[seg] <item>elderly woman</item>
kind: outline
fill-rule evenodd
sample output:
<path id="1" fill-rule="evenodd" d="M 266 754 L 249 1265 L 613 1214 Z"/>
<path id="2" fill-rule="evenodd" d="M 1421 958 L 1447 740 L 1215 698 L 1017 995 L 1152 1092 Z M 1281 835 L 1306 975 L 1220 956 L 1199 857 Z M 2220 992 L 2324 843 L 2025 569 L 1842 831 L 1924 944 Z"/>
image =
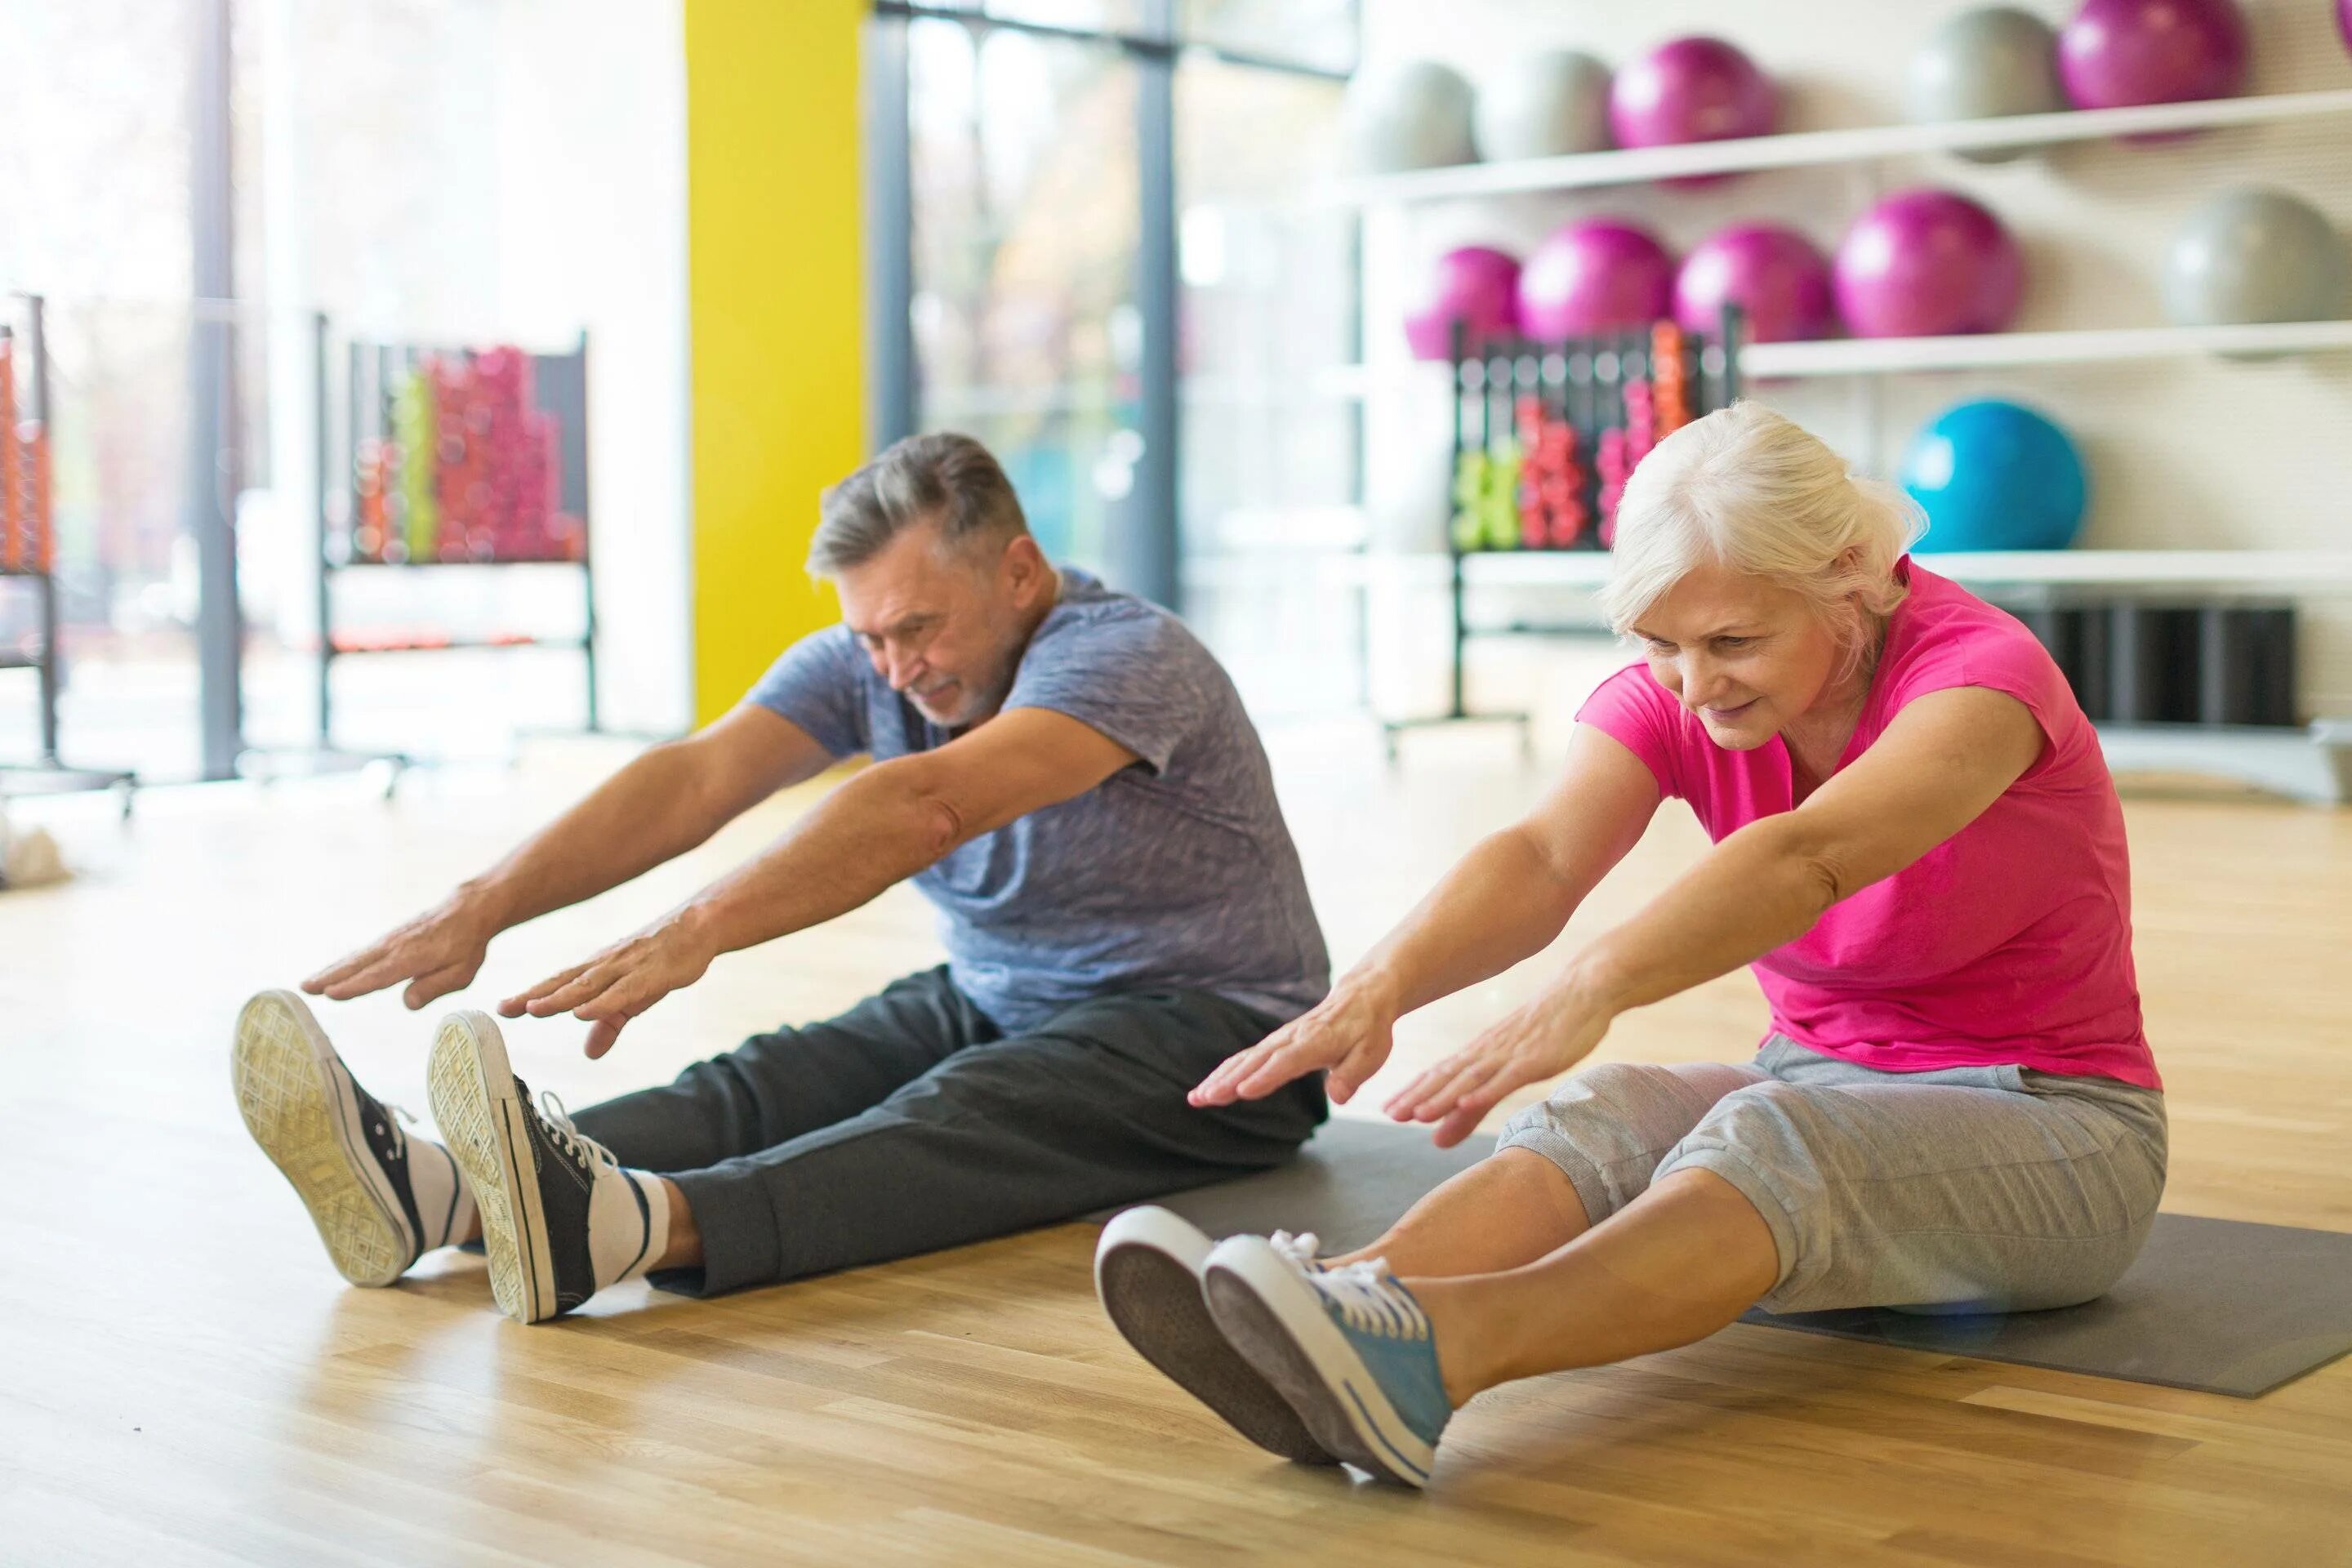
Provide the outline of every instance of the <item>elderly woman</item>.
<path id="1" fill-rule="evenodd" d="M 1676 431 L 1649 456 L 1624 492 L 1607 616 L 1642 653 L 1582 706 L 1560 783 L 1529 816 L 1486 837 L 1316 1008 L 1217 1068 L 1192 1095 L 1202 1106 L 1257 1097 L 1318 1069 L 1344 1102 L 1384 1064 L 1397 1018 L 1540 952 L 1643 831 L 1664 796 L 1686 800 L 1715 847 L 1636 915 L 1574 952 L 1531 999 L 1392 1095 L 1387 1111 L 1456 1143 L 1512 1091 L 1564 1074 L 1600 1045 L 1617 1016 L 1750 964 L 1770 1006 L 1770 1029 L 1748 1063 L 1598 1066 L 1510 1119 L 1494 1155 L 1439 1188 L 1362 1253 L 1316 1261 L 1310 1237 L 1208 1239 L 1164 1210 L 1132 1210 L 1105 1233 L 1097 1276 L 1109 1314 L 1141 1352 L 1257 1442 L 1297 1459 L 1345 1459 L 1394 1482 L 1423 1484 L 1452 1411 L 1496 1384 L 1689 1344 L 1756 1306 L 1786 1312 L 1878 1305 L 1935 1312 L 2056 1308 L 2099 1296 L 2135 1258 L 2166 1177 L 2166 1109 L 2143 1027 L 2131 954 L 2125 826 L 2097 739 L 2050 658 L 2021 624 L 1906 557 L 1916 515 L 1900 495 L 1853 477 L 1820 440 L 1761 406 L 1742 403 Z"/>

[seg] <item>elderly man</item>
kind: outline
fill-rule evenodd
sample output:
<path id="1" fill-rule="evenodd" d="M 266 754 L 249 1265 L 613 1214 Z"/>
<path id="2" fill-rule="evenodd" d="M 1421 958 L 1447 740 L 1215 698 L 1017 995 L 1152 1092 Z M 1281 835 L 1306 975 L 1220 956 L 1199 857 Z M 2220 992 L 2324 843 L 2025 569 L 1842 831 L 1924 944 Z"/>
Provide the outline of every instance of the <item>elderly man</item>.
<path id="1" fill-rule="evenodd" d="M 1174 616 L 1044 558 L 1001 467 L 971 438 L 931 434 L 905 440 L 826 493 L 809 567 L 838 586 L 845 621 L 790 647 L 732 712 L 685 740 L 654 747 L 446 902 L 304 983 L 309 993 L 342 1000 L 403 983 L 412 1009 L 471 984 L 497 932 L 616 886 L 700 844 L 744 809 L 852 754 L 872 757 L 767 849 L 646 929 L 499 1004 L 507 1019 L 569 1013 L 588 1025 L 587 1054 L 602 1057 L 630 1021 L 725 954 L 820 924 L 909 878 L 935 907 L 949 960 L 824 1023 L 760 1036 L 656 1087 L 566 1115 L 551 1099 L 534 1106 L 488 1015 L 455 1012 L 439 1025 L 427 1070 L 443 1145 L 413 1137 L 353 1079 L 299 997 L 265 992 L 240 1015 L 234 1048 L 239 1102 L 254 1135 L 302 1195 L 338 1268 L 356 1284 L 389 1284 L 431 1247 L 481 1242 L 499 1308 L 524 1322 L 553 1318 L 614 1282 L 646 1273 L 662 1289 L 712 1294 L 970 1242 L 1281 1162 L 1326 1114 L 1319 1083 L 1204 1112 L 1186 1104 L 1192 1085 L 1326 994 L 1328 958 L 1259 742 L 1223 669 Z"/>

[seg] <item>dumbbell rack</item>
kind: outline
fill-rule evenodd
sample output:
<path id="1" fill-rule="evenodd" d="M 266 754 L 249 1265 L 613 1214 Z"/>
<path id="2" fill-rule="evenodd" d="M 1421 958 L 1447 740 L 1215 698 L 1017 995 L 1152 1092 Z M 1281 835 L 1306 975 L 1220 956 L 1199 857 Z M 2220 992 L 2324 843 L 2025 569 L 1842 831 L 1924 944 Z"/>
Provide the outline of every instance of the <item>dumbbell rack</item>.
<path id="1" fill-rule="evenodd" d="M 588 339 L 584 331 L 570 353 L 530 355 L 538 410 L 555 416 L 561 479 L 560 508 L 581 525 L 577 553 L 521 556 L 479 553 L 456 559 L 393 560 L 362 554 L 354 546 L 360 510 L 360 458 L 363 442 L 381 439 L 391 417 L 391 386 L 395 374 L 412 370 L 427 353 L 471 359 L 478 350 L 349 341 L 341 420 L 336 418 L 331 384 L 331 323 L 321 313 L 314 318 L 317 421 L 316 547 L 320 564 L 317 591 L 320 654 L 316 699 L 317 753 L 332 763 L 390 763 L 395 776 L 412 760 L 402 754 L 355 755 L 340 752 L 333 743 L 333 669 L 338 660 L 360 655 L 551 647 L 578 649 L 583 659 L 586 731 L 600 729 L 594 587 L 588 489 L 587 438 Z M 575 638 L 514 635 L 469 637 L 436 635 L 360 636 L 338 627 L 334 584 L 343 574 L 369 572 L 477 571 L 525 566 L 575 566 L 580 574 L 584 630 Z M 334 436 L 339 426 L 343 435 L 339 452 Z"/>
<path id="2" fill-rule="evenodd" d="M 0 763 L 0 774 L 7 777 L 0 795 L 119 789 L 123 815 L 131 812 L 137 775 L 129 770 L 77 768 L 65 764 L 60 754 L 58 706 L 63 681 L 58 594 L 55 573 L 55 532 L 49 473 L 53 417 L 47 348 L 45 302 L 38 295 L 19 298 L 26 326 L 24 342 L 31 416 L 20 420 L 16 377 L 16 334 L 12 325 L 0 324 L 0 580 L 32 585 L 39 630 L 29 648 L 0 646 L 0 671 L 30 669 L 38 673 L 39 759 L 32 763 Z"/>
<path id="3" fill-rule="evenodd" d="M 1459 321 L 1453 331 L 1452 471 L 1461 473 L 1465 454 L 1491 452 L 1513 421 L 1520 396 L 1540 397 L 1550 416 L 1573 428 L 1583 454 L 1580 504 L 1589 521 L 1571 545 L 1519 546 L 1517 552 L 1470 549 L 1453 526 L 1446 529 L 1450 626 L 1449 706 L 1440 714 L 1381 721 L 1387 757 L 1393 763 L 1403 731 L 1474 721 L 1517 725 L 1523 751 L 1531 746 L 1531 717 L 1524 711 L 1472 712 L 1466 704 L 1465 650 L 1473 637 L 1568 636 L 1570 628 L 1518 622 L 1488 630 L 1473 627 L 1467 618 L 1467 560 L 1473 555 L 1559 551 L 1602 552 L 1603 478 L 1593 457 L 1607 434 L 1625 431 L 1628 422 L 1627 387 L 1653 381 L 1650 331 L 1546 341 L 1513 337 L 1470 342 Z M 1697 333 L 1683 333 L 1682 381 L 1692 419 L 1728 405 L 1738 397 L 1738 353 L 1744 336 L 1742 313 L 1735 307 L 1726 309 L 1718 336 L 1711 341 Z"/>

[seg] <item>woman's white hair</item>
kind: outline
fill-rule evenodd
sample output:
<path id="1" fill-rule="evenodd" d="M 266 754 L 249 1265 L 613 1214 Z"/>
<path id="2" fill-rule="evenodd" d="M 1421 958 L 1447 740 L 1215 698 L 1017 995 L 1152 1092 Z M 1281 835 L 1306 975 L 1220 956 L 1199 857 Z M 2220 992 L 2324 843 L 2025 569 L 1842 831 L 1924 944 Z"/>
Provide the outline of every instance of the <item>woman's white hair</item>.
<path id="1" fill-rule="evenodd" d="M 1611 626 L 1622 636 L 1689 571 L 1708 562 L 1779 584 L 1813 602 L 1850 658 L 1860 658 L 1871 627 L 1898 606 L 1909 591 L 1893 574 L 1897 562 L 1926 529 L 1917 503 L 1895 487 L 1852 474 L 1843 459 L 1803 427 L 1756 403 L 1743 400 L 1675 430 L 1646 456 L 1627 482 L 1618 509 L 1612 574 L 1601 599 Z"/>

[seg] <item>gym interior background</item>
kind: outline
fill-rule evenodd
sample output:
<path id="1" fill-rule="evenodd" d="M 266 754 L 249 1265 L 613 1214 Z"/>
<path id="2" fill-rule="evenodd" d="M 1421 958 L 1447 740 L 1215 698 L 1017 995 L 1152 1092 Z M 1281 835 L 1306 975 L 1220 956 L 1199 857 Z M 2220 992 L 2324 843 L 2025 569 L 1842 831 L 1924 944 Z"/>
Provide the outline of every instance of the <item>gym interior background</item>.
<path id="1" fill-rule="evenodd" d="M 1457 1561 L 2352 1562 L 2352 1363 L 2251 1402 L 1738 1327 L 1691 1351 L 1523 1386 L 1486 1404 L 1482 1478 L 1431 1502 L 1275 1483 L 1128 1355 L 1093 1310 L 1083 1226 L 728 1302 L 660 1304 L 602 1341 L 502 1332 L 449 1269 L 404 1315 L 320 1270 L 296 1208 L 236 1134 L 217 1049 L 240 995 L 296 979 L 442 890 L 641 745 L 723 712 L 783 644 L 836 613 L 800 570 L 819 489 L 902 433 L 963 428 L 1001 454 L 1049 552 L 1180 609 L 1229 668 L 1265 733 L 1337 962 L 1355 958 L 1477 833 L 1534 798 L 1583 693 L 1622 658 L 1593 616 L 1612 487 L 1663 428 L 1734 392 L 1767 399 L 1923 500 L 1943 570 L 2019 611 L 2061 658 L 2125 784 L 2151 1034 L 2173 1094 L 2175 1212 L 2352 1232 L 2352 1070 L 2342 1062 L 2352 860 L 2352 5 L 2332 0 L 2039 0 L 1989 24 L 1961 0 L 1543 5 L 1534 0 L 0 0 L 0 786 L 16 835 L 54 837 L 68 879 L 0 894 L 0 1133 L 37 1212 L 14 1215 L 0 1321 L 31 1356 L 0 1378 L 0 1561 L 1198 1561 L 1418 1550 Z M 828 1011 L 936 955 L 919 907 L 895 893 L 818 936 L 730 960 L 599 1067 L 550 1035 L 532 1074 L 579 1102 L 657 1078 L 749 1030 Z M 666 906 L 805 806 L 795 791 L 674 868 L 514 937 L 517 973 Z M 1755 989 L 1739 974 L 1642 1015 L 1606 1050 L 1634 1060 L 1728 1056 L 1753 1036 Z M 349 1005 L 353 1060 L 421 1106 L 420 1026 L 385 1000 Z M 1655 832 L 1563 940 L 1638 903 L 1702 844 L 1686 817 Z M 1412 1019 L 1399 1061 L 1426 1060 L 1525 994 L 1520 972 Z M 2188 42 L 2119 59 L 2151 9 Z"/>

